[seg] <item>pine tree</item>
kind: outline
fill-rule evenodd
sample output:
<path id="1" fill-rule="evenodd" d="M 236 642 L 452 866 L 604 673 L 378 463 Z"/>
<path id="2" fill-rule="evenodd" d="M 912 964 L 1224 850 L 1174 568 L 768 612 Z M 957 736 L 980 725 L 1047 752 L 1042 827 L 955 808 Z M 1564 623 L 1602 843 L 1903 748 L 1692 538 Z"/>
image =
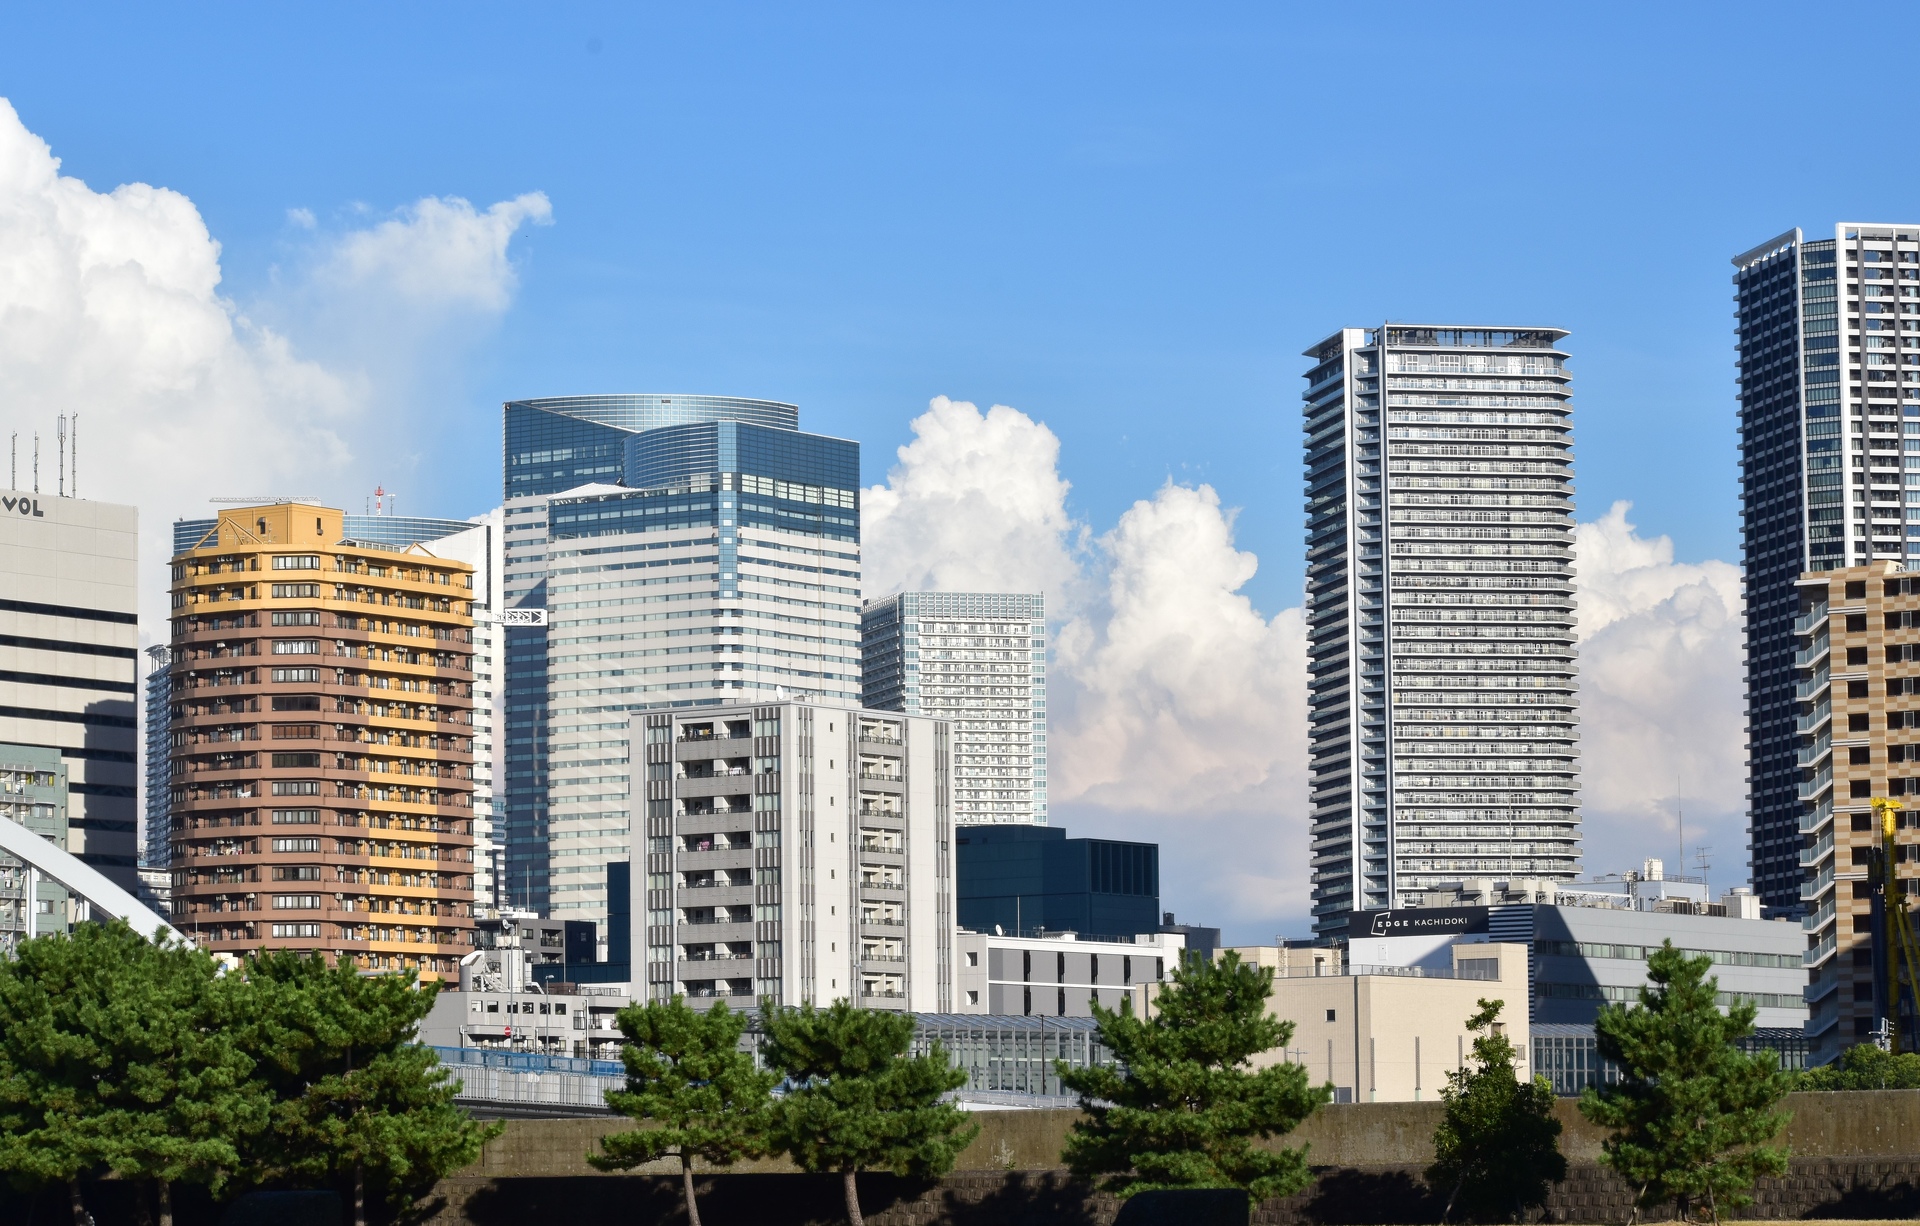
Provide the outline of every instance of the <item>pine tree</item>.
<path id="1" fill-rule="evenodd" d="M 1474 1220 L 1523 1220 L 1528 1211 L 1544 1203 L 1551 1186 L 1566 1177 L 1567 1164 L 1557 1145 L 1562 1126 L 1552 1113 L 1554 1097 L 1550 1084 L 1541 1076 L 1523 1084 L 1514 1072 L 1518 1052 L 1497 1021 L 1504 1002 L 1481 999 L 1466 1027 L 1475 1034 L 1471 1064 L 1448 1075 L 1448 1085 L 1441 1091 L 1446 1110 L 1434 1138 L 1436 1161 L 1426 1174 L 1431 1186 L 1448 1189 L 1449 1200 L 1441 1220 L 1449 1220 L 1456 1210 Z"/>
<path id="2" fill-rule="evenodd" d="M 806 1004 L 797 1010 L 778 1010 L 768 1003 L 761 1009 L 767 1040 L 763 1053 L 768 1066 L 794 1083 L 775 1107 L 775 1141 L 804 1171 L 841 1173 L 850 1223 L 864 1226 L 858 1200 L 857 1175 L 861 1170 L 886 1169 L 903 1176 L 934 1177 L 945 1174 L 979 1129 L 957 1108 L 941 1096 L 965 1084 L 966 1077 L 936 1044 L 926 1056 L 909 1057 L 915 1024 L 912 1015 L 855 1008 L 842 999 L 823 1011 Z"/>
<path id="3" fill-rule="evenodd" d="M 438 984 L 417 984 L 411 974 L 363 976 L 347 960 L 330 966 L 323 957 L 275 950 L 246 964 L 246 1041 L 261 1059 L 262 1079 L 273 1096 L 270 1136 L 250 1152 L 255 1180 L 351 1181 L 356 1226 L 364 1226 L 368 1187 L 383 1189 L 390 1204 L 403 1206 L 445 1174 L 475 1161 L 483 1144 L 502 1128 L 473 1122 L 453 1102 L 457 1089 L 431 1050 L 413 1042 L 417 1023 L 430 1011 Z"/>
<path id="4" fill-rule="evenodd" d="M 67 1182 L 74 1219 L 85 1220 L 78 1179 L 86 1172 L 105 1170 L 122 1179 L 153 1183 L 163 1226 L 171 1226 L 171 1186 L 181 1182 L 201 1183 L 218 1194 L 241 1164 L 240 1147 L 266 1123 L 267 1098 L 251 1076 L 255 1064 L 234 1039 L 234 994 L 209 956 L 180 944 L 154 945 L 123 924 L 91 925 L 21 943 L 15 961 L 0 963 L 0 1163 L 18 1182 Z"/>
<path id="5" fill-rule="evenodd" d="M 1613 1131 L 1603 1145 L 1603 1160 L 1636 1188 L 1635 1217 L 1647 1206 L 1672 1199 L 1682 1217 L 1718 1221 L 1721 1210 L 1749 1202 L 1748 1190 L 1755 1178 L 1786 1170 L 1786 1147 L 1770 1145 L 1789 1117 L 1776 1107 L 1792 1084 L 1772 1053 L 1743 1054 L 1734 1043 L 1752 1033 L 1755 1006 L 1736 1002 L 1723 1014 L 1716 1004 L 1718 980 L 1706 977 L 1712 960 L 1705 955 L 1689 958 L 1668 941 L 1648 958 L 1648 984 L 1640 990 L 1638 1005 L 1607 1005 L 1595 1020 L 1599 1054 L 1623 1070 L 1619 1084 L 1585 1091 L 1579 1108 L 1590 1121 Z"/>
<path id="6" fill-rule="evenodd" d="M 628 1169 L 664 1156 L 678 1157 L 690 1226 L 701 1226 L 692 1172 L 695 1158 L 719 1167 L 766 1151 L 772 1090 L 779 1077 L 756 1068 L 753 1056 L 737 1048 L 748 1019 L 717 1002 L 705 1013 L 694 1011 L 677 994 L 667 1003 L 655 1002 L 622 1010 L 616 1019 L 628 1042 L 622 1052 L 627 1074 L 627 1090 L 606 1092 L 608 1106 L 639 1121 L 651 1121 L 659 1126 L 602 1137 L 603 1154 L 588 1158 L 600 1170 Z"/>
<path id="7" fill-rule="evenodd" d="M 1118 1013 L 1094 1006 L 1101 1037 L 1120 1067 L 1060 1068 L 1063 1082 L 1079 1094 L 1086 1118 L 1075 1123 L 1063 1157 L 1076 1177 L 1102 1180 L 1102 1187 L 1122 1197 L 1150 1190 L 1185 1188 L 1242 1188 L 1256 1201 L 1301 1190 L 1309 1181 L 1305 1147 L 1272 1152 L 1255 1147 L 1252 1141 L 1287 1133 L 1331 1097 L 1331 1086 L 1309 1087 L 1305 1067 L 1282 1062 L 1254 1071 L 1251 1059 L 1288 1042 L 1294 1025 L 1267 1013 L 1273 971 L 1244 964 L 1230 951 L 1217 963 L 1188 958 L 1157 998 L 1151 1019 L 1137 1018 L 1124 1000 Z"/>

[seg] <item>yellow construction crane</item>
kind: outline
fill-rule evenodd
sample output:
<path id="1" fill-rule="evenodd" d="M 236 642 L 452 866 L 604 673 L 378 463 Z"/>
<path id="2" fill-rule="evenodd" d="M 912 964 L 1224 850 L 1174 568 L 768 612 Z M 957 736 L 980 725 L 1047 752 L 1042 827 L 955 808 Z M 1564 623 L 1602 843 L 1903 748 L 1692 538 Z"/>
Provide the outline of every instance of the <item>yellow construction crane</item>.
<path id="1" fill-rule="evenodd" d="M 1886 997 L 1880 1002 L 1888 1050 L 1898 1054 L 1902 1045 L 1902 1030 L 1900 1022 L 1901 970 L 1904 963 L 1907 987 L 1915 994 L 1916 1008 L 1920 1010 L 1920 947 L 1907 903 L 1906 892 L 1899 877 L 1896 835 L 1902 803 L 1886 798 L 1874 798 L 1871 803 L 1881 831 L 1881 846 L 1871 858 L 1872 880 L 1879 890 L 1881 906 L 1875 939 L 1884 962 Z"/>

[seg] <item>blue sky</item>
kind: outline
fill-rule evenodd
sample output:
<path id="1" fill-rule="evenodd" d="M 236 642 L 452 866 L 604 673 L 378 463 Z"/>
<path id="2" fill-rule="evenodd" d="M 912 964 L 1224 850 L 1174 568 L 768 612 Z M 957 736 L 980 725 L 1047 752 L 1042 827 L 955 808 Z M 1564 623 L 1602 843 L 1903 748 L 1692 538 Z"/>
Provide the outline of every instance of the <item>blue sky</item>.
<path id="1" fill-rule="evenodd" d="M 386 387 L 343 475 L 318 493 L 353 506 L 377 483 L 400 492 L 403 512 L 472 515 L 498 500 L 498 402 L 507 397 L 624 390 L 721 392 L 797 401 L 807 428 L 861 440 L 868 483 L 881 482 L 931 396 L 1016 406 L 1055 432 L 1073 519 L 1103 533 L 1168 480 L 1214 486 L 1260 571 L 1243 589 L 1269 617 L 1300 602 L 1299 352 L 1337 328 L 1392 320 L 1553 325 L 1571 330 L 1581 518 L 1630 499 L 1641 537 L 1670 535 L 1680 562 L 1739 561 L 1729 257 L 1794 225 L 1914 220 L 1920 164 L 1840 134 L 1831 53 L 1808 53 L 1837 11 L 1809 6 L 1350 6 L 203 5 L 174 7 L 0 7 L 0 97 L 95 192 L 138 181 L 183 192 L 220 245 L 221 293 L 342 380 Z M 1617 521 L 1607 537 L 1623 603 L 1587 767 L 1593 868 L 1616 868 L 1671 842 L 1640 777 L 1683 778 L 1728 875 L 1739 873 L 1738 595 L 1731 571 L 1661 567 Z M 550 201 L 552 225 L 524 226 L 508 248 L 518 282 L 505 311 L 441 312 L 383 350 L 378 301 L 323 293 L 329 252 L 428 197 L 465 197 L 480 209 L 536 191 Z M 1293 848 L 1282 901 L 1238 915 L 1247 938 L 1303 916 L 1302 748 L 1289 742 L 1286 801 L 1246 800 L 1246 829 Z M 1188 906 L 1208 888 L 1206 854 L 1167 872 Z M 258 368 L 269 387 L 280 366 L 214 354 L 206 369 Z M 1661 660 L 1699 663 L 1701 683 L 1676 684 Z M 1149 835 L 1151 814 L 1136 812 L 1106 828 Z M 31 401 L 36 427 L 62 399 Z M 1642 763 L 1675 743 L 1683 760 Z"/>
<path id="2" fill-rule="evenodd" d="M 1264 565 L 1251 589 L 1265 608 L 1298 599 L 1298 467 L 1293 426 L 1301 348 L 1339 326 L 1393 318 L 1543 322 L 1573 330 L 1583 514 L 1632 498 L 1642 529 L 1672 534 L 1682 557 L 1736 556 L 1728 256 L 1791 225 L 1907 216 L 1916 167 L 1891 157 L 1853 174 L 1823 119 L 1834 97 L 1791 32 L 1824 10 L 1735 6 L 1565 6 L 1519 21 L 1511 9 L 1091 6 L 206 6 L 188 9 L 13 6 L 0 45 L 0 79 L 27 124 L 96 189 L 138 179 L 186 192 L 225 247 L 226 290 L 244 305 L 269 292 L 296 206 L 335 220 L 449 193 L 484 202 L 541 189 L 557 223 L 516 241 L 523 289 L 493 338 L 423 393 L 434 420 L 470 423 L 446 465 L 382 477 L 419 510 L 478 511 L 496 485 L 489 433 L 500 398 L 595 389 L 713 390 L 797 400 L 812 428 L 860 438 L 873 481 L 930 395 L 1010 403 L 1048 422 L 1062 438 L 1077 511 L 1101 525 L 1170 476 L 1215 482 Z"/>

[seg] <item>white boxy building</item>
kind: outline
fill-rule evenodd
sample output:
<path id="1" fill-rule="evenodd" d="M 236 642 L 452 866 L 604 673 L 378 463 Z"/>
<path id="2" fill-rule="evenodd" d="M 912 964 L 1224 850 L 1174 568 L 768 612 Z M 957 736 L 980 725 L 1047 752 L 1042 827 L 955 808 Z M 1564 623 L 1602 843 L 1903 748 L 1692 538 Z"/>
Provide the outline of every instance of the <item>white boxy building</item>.
<path id="1" fill-rule="evenodd" d="M 636 713 L 631 722 L 634 989 L 637 997 L 735 998 L 743 1007 L 764 996 L 787 1006 L 847 999 L 860 1006 L 942 1013 L 953 1012 L 952 955 L 954 924 L 950 731 L 947 722 L 814 700 L 699 707 Z"/>

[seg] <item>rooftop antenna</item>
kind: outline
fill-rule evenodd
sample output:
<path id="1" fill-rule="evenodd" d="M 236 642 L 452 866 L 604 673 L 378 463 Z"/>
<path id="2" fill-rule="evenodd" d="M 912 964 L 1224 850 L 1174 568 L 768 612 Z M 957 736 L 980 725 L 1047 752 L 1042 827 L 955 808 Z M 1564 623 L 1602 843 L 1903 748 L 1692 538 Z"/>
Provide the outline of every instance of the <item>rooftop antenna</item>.
<path id="1" fill-rule="evenodd" d="M 57 416 L 56 430 L 57 438 L 57 495 L 64 498 L 65 492 L 67 419 L 63 413 Z"/>
<path id="2" fill-rule="evenodd" d="M 71 415 L 71 432 L 72 430 L 70 457 L 70 481 L 73 497 L 78 498 L 77 466 L 78 446 L 78 413 Z"/>
<path id="3" fill-rule="evenodd" d="M 10 450 L 10 468 L 9 489 L 18 489 L 17 474 L 18 431 L 14 431 L 11 435 Z"/>
<path id="4" fill-rule="evenodd" d="M 39 436 L 36 430 L 34 434 L 33 447 L 33 462 L 32 466 L 33 488 L 34 494 L 39 492 L 38 482 L 39 476 Z"/>
<path id="5" fill-rule="evenodd" d="M 381 515 L 385 513 L 385 500 L 387 496 L 383 486 L 377 486 L 374 492 L 374 515 Z"/>
<path id="6" fill-rule="evenodd" d="M 1703 884 L 1709 884 L 1708 894 L 1710 899 L 1711 895 L 1709 880 L 1709 876 L 1711 865 L 1709 854 L 1711 850 L 1710 845 L 1702 844 L 1696 846 L 1695 855 L 1695 866 L 1699 869 Z"/>

